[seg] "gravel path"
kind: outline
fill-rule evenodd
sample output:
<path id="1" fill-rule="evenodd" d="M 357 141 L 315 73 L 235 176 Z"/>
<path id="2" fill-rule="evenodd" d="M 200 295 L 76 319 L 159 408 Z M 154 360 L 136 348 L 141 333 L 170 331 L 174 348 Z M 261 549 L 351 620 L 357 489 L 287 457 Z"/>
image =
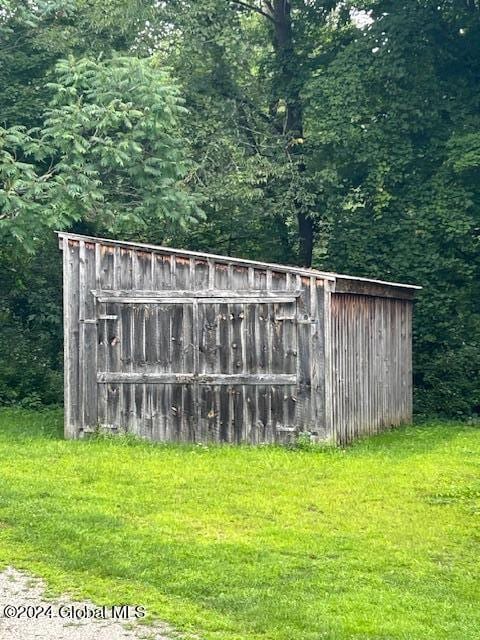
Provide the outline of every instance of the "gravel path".
<path id="1" fill-rule="evenodd" d="M 137 640 L 147 638 L 151 640 L 172 640 L 173 635 L 167 626 L 142 626 L 135 622 L 134 609 L 130 608 L 128 621 L 120 622 L 111 618 L 111 611 L 102 609 L 90 602 L 78 602 L 65 598 L 57 600 L 45 600 L 44 595 L 44 585 L 41 580 L 35 579 L 12 568 L 9 568 L 0 573 L 0 640 Z M 97 615 L 105 615 L 106 619 L 75 619 L 88 612 L 97 611 Z M 29 619 L 28 615 L 37 615 L 37 618 Z M 44 615 L 45 609 L 51 614 Z"/>

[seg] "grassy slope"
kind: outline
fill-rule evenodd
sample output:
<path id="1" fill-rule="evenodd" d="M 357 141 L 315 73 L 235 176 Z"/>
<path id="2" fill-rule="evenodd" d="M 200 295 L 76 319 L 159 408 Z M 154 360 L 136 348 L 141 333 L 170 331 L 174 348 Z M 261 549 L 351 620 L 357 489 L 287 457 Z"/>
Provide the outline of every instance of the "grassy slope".
<path id="1" fill-rule="evenodd" d="M 107 440 L 68 442 L 62 440 L 60 412 L 0 411 L 0 564 L 12 564 L 44 576 L 53 592 L 66 591 L 98 602 L 145 604 L 151 613 L 209 639 L 343 640 L 347 638 L 461 640 L 477 638 L 480 627 L 480 573 L 478 555 L 480 539 L 480 431 L 472 427 L 446 423 L 399 430 L 360 443 L 346 451 L 295 451 L 278 448 L 180 447 Z"/>

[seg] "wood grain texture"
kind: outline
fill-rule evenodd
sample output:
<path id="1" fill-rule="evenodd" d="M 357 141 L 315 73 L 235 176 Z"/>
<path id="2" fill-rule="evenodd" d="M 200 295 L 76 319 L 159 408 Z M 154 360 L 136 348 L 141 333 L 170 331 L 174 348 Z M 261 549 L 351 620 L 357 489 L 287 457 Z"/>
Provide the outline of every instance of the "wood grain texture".
<path id="1" fill-rule="evenodd" d="M 175 290 L 175 298 L 200 299 L 206 298 L 209 299 L 224 298 L 231 299 L 240 298 L 255 302 L 259 299 L 274 299 L 278 297 L 282 297 L 292 300 L 302 294 L 301 290 L 276 290 L 272 291 L 264 289 L 250 290 L 243 288 L 240 290 L 218 289 L 202 289 L 180 290 Z M 138 300 L 149 299 L 153 302 L 166 298 L 172 298 L 172 291 L 159 291 L 146 289 L 118 290 L 104 290 L 100 289 L 91 291 L 92 295 L 98 298 L 108 297 L 108 301 L 116 301 L 109 299 L 125 298 Z M 198 284 L 200 276 L 198 272 L 200 268 L 197 260 L 195 266 L 196 270 L 192 276 Z M 208 278 L 208 272 L 202 267 L 203 279 Z M 237 284 L 246 284 L 238 282 L 239 278 L 237 273 Z M 202 279 L 201 284 L 205 284 Z"/>
<path id="2" fill-rule="evenodd" d="M 79 436 L 80 425 L 78 399 L 79 395 L 79 377 L 78 373 L 79 361 L 79 326 L 78 321 L 79 307 L 78 303 L 79 287 L 78 258 L 79 244 L 63 239 L 63 295 L 64 317 L 64 394 L 65 412 L 64 424 L 65 438 L 75 438 Z"/>
<path id="3" fill-rule="evenodd" d="M 341 444 L 347 444 L 361 435 L 370 434 L 404 423 L 410 422 L 412 418 L 411 335 L 411 301 L 384 297 L 375 297 L 350 294 L 333 294 L 331 299 L 332 377 L 332 418 L 336 441 Z"/>
<path id="4" fill-rule="evenodd" d="M 124 431 L 158 441 L 222 441 L 236 443 L 288 442 L 302 431 L 309 431 L 318 440 L 334 438 L 341 443 L 411 418 L 411 302 L 402 287 L 369 282 L 358 285 L 366 294 L 352 293 L 350 279 L 321 276 L 315 271 L 225 259 L 186 252 L 162 251 L 128 243 L 102 242 L 91 238 L 63 236 L 65 362 L 65 433 L 68 438 L 80 437 L 100 426 L 114 432 Z"/>

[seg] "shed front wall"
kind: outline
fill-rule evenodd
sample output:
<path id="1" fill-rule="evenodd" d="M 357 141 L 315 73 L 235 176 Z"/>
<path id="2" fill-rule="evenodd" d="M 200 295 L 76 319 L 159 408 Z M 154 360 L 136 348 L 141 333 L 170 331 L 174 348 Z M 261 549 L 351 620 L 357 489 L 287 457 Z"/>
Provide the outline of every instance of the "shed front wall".
<path id="1" fill-rule="evenodd" d="M 324 310 L 329 298 L 322 279 L 289 272 L 154 251 L 63 237 L 65 354 L 65 436 L 78 437 L 100 425 L 113 430 L 121 429 L 152 440 L 178 441 L 285 442 L 299 431 L 308 430 L 324 439 L 329 429 L 325 382 L 325 333 Z"/>
<path id="2" fill-rule="evenodd" d="M 344 445 L 362 434 L 371 434 L 392 426 L 410 422 L 412 418 L 412 300 L 343 293 L 333 293 L 331 299 L 332 374 L 332 417 L 336 441 Z"/>

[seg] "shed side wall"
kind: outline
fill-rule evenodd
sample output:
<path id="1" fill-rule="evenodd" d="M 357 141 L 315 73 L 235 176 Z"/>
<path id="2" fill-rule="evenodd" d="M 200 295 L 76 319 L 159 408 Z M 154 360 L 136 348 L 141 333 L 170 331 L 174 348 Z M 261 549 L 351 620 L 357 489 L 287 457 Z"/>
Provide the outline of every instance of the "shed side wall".
<path id="1" fill-rule="evenodd" d="M 334 293 L 331 298 L 332 374 L 332 421 L 337 442 L 344 445 L 361 435 L 375 433 L 392 426 L 410 422 L 412 418 L 412 353 L 411 346 L 412 302 L 408 300 L 339 293 Z"/>

